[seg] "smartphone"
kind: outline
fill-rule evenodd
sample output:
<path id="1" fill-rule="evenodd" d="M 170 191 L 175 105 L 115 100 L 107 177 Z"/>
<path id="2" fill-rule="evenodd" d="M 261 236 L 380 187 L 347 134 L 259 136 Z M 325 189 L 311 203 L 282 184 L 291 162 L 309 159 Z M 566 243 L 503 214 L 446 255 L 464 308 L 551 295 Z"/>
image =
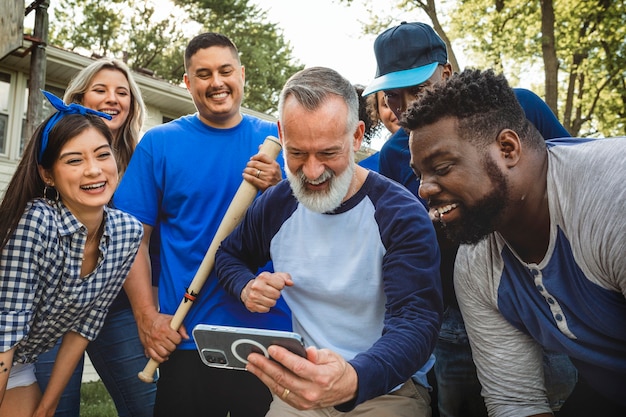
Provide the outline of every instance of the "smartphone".
<path id="1" fill-rule="evenodd" d="M 199 324 L 194 327 L 192 332 L 198 351 L 202 360 L 207 366 L 230 369 L 245 370 L 248 355 L 253 352 L 258 353 L 270 358 L 267 350 L 270 345 L 279 345 L 302 357 L 306 357 L 306 352 L 302 336 L 294 332 L 249 328 L 212 325 Z"/>

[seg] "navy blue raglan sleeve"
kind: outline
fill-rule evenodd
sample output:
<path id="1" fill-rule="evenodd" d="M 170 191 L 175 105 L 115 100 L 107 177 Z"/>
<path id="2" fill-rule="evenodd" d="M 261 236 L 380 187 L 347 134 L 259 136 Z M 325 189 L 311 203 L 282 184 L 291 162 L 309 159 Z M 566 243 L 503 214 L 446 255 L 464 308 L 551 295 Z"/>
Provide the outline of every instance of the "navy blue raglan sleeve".
<path id="1" fill-rule="evenodd" d="M 271 240 L 278 230 L 286 217 L 293 208 L 294 202 L 288 182 L 285 180 L 277 185 L 268 189 L 258 198 L 254 201 L 247 211 L 242 221 L 227 238 L 223 240 L 216 254 L 215 263 L 215 268 L 220 284 L 232 295 L 239 299 L 241 292 L 247 283 L 256 277 L 256 272 L 271 260 L 270 251 Z"/>
<path id="2" fill-rule="evenodd" d="M 401 187 L 394 185 L 390 187 L 385 183 L 379 188 L 387 188 L 376 204 L 376 216 L 382 240 L 386 250 L 383 260 L 383 273 L 384 289 L 387 299 L 383 333 L 371 348 L 349 361 L 358 374 L 359 385 L 357 396 L 352 402 L 336 407 L 342 411 L 371 398 L 388 393 L 396 386 L 405 382 L 426 363 L 434 349 L 440 327 L 443 308 L 442 293 L 439 271 L 440 255 L 433 226 L 424 207 Z M 389 192 L 389 187 L 396 191 Z"/>

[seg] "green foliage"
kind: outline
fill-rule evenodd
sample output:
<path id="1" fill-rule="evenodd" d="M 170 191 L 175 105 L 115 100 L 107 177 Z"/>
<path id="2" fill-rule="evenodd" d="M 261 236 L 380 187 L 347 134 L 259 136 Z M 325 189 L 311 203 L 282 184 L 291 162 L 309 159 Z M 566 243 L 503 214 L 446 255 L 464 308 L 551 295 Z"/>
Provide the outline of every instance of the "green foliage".
<path id="1" fill-rule="evenodd" d="M 80 417 L 117 417 L 117 411 L 111 398 L 106 389 L 101 381 L 95 381 L 81 384 L 81 398 Z"/>
<path id="2" fill-rule="evenodd" d="M 522 78 L 534 74 L 538 82 L 532 88 L 541 96 L 545 79 L 557 80 L 554 107 L 560 120 L 573 136 L 614 136 L 626 134 L 626 71 L 626 2 L 613 0 L 450 0 L 445 1 L 423 0 L 398 0 L 389 5 L 389 14 L 371 14 L 370 22 L 364 26 L 364 33 L 379 33 L 383 28 L 396 23 L 391 17 L 404 13 L 402 20 L 425 20 L 417 16 L 407 18 L 406 14 L 420 9 L 424 11 L 437 31 L 441 19 L 442 31 L 458 44 L 475 68 L 492 68 L 505 74 L 511 85 L 518 86 Z M 542 37 L 542 3 L 553 3 L 555 19 L 553 40 Z M 542 42 L 554 42 L 557 62 L 553 69 L 544 63 Z M 374 0 L 336 0 L 354 7 L 376 4 Z"/>
<path id="3" fill-rule="evenodd" d="M 626 86 L 624 81 L 626 64 L 626 3 L 619 1 L 598 0 L 594 1 L 580 1 L 573 4 L 563 4 L 562 14 L 556 18 L 568 23 L 568 27 L 561 29 L 557 28 L 557 38 L 560 50 L 568 51 L 563 57 L 563 69 L 568 72 L 570 80 L 566 104 L 566 117 L 570 117 L 573 130 L 579 129 L 583 131 L 597 132 L 606 136 L 626 134 L 624 119 L 626 115 Z M 568 104 L 572 112 L 568 114 Z"/>
<path id="4" fill-rule="evenodd" d="M 187 39 L 181 28 L 190 22 L 186 17 L 177 17 L 172 11 L 165 17 L 159 20 L 155 15 L 155 8 L 147 0 L 142 3 L 138 3 L 130 17 L 130 24 L 127 29 L 128 49 L 131 53 L 127 54 L 129 65 L 134 69 L 150 69 L 156 75 L 175 84 L 182 82 L 184 71 L 183 57 Z"/>
<path id="5" fill-rule="evenodd" d="M 185 16 L 179 16 L 171 12 L 166 17 L 158 18 L 155 13 L 154 2 L 150 0 L 114 0 L 104 3 L 99 0 L 60 0 L 59 4 L 54 6 L 50 26 L 50 43 L 71 50 L 75 50 L 99 56 L 112 56 L 122 59 L 133 69 L 149 69 L 157 76 L 175 83 L 181 83 L 184 71 L 182 67 L 182 55 L 187 39 L 180 27 L 189 23 Z"/>
<path id="6" fill-rule="evenodd" d="M 466 46 L 465 53 L 470 56 L 476 67 L 483 68 L 492 68 L 497 71 L 506 73 L 507 77 L 512 85 L 516 85 L 519 81 L 519 76 L 522 72 L 522 67 L 527 67 L 537 63 L 541 58 L 541 22 L 539 0 L 531 0 L 532 6 L 525 0 L 461 0 L 459 6 L 454 12 L 450 27 L 457 37 L 462 38 Z"/>
<path id="7" fill-rule="evenodd" d="M 289 76 L 304 67 L 293 59 L 291 47 L 276 24 L 269 22 L 266 13 L 246 0 L 180 0 L 176 1 L 136 0 L 112 0 L 108 2 L 97 0 L 59 0 L 59 6 L 54 8 L 50 24 L 51 29 L 50 43 L 71 50 L 86 50 L 88 54 L 117 57 L 124 60 L 132 69 L 150 70 L 156 76 L 176 84 L 181 83 L 184 72 L 183 60 L 184 50 L 189 39 L 204 30 L 220 32 L 230 37 L 239 48 L 242 62 L 246 68 L 246 87 L 244 93 L 244 106 L 265 113 L 276 113 L 279 92 Z M 166 17 L 158 17 L 157 3 L 160 10 L 167 6 L 171 11 Z"/>
<path id="8" fill-rule="evenodd" d="M 575 1 L 555 0 L 554 4 L 555 20 L 555 45 L 558 63 L 559 118 L 572 135 L 594 135 L 607 136 L 622 135 L 626 133 L 623 119 L 626 112 L 626 92 L 623 69 L 626 64 L 626 28 L 623 23 L 626 19 L 626 7 L 623 2 L 605 0 Z M 514 86 L 523 70 L 530 65 L 543 65 L 540 0 L 463 0 L 455 11 L 450 29 L 470 44 L 476 61 L 480 67 L 491 67 L 505 73 Z"/>
<path id="9" fill-rule="evenodd" d="M 101 55 L 106 55 L 118 49 L 115 43 L 115 36 L 122 25 L 122 18 L 123 0 L 111 0 L 107 2 L 102 2 L 95 0 L 59 0 L 59 4 L 55 8 L 54 19 L 51 24 L 50 42 L 68 49 L 84 48 Z M 55 20 L 63 24 L 54 25 Z"/>

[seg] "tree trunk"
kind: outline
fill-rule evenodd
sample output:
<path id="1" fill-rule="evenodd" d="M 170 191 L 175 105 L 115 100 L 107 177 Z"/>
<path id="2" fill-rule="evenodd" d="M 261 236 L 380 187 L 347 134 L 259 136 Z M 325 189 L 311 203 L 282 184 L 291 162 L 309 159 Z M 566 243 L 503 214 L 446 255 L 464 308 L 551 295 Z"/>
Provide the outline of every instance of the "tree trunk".
<path id="1" fill-rule="evenodd" d="M 559 64 L 557 59 L 555 42 L 555 33 L 554 29 L 555 19 L 553 0 L 540 0 L 541 5 L 542 47 L 542 52 L 544 64 L 545 86 L 545 101 L 558 118 L 558 74 Z"/>
<path id="2" fill-rule="evenodd" d="M 425 3 L 419 0 L 415 2 L 428 16 L 431 20 L 435 31 L 442 39 L 446 45 L 448 56 L 448 60 L 454 72 L 460 72 L 460 68 L 452 47 L 451 42 L 449 38 L 442 27 L 438 17 L 435 2 L 434 0 L 429 0 Z"/>

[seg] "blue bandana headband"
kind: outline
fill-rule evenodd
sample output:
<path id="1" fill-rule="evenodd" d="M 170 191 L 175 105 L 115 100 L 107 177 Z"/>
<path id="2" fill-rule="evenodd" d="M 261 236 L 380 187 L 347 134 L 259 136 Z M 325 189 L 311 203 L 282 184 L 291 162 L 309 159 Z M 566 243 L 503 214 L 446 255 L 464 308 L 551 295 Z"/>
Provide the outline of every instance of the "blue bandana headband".
<path id="1" fill-rule="evenodd" d="M 48 144 L 49 134 L 52 129 L 58 121 L 62 119 L 65 115 L 72 114 L 79 114 L 83 115 L 90 114 L 102 117 L 108 120 L 112 119 L 111 115 L 88 108 L 76 103 L 72 103 L 67 105 L 59 98 L 47 91 L 41 90 L 41 91 L 53 107 L 58 110 L 50 119 L 44 129 L 42 134 L 41 145 L 38 156 L 38 162 L 40 164 Z"/>

